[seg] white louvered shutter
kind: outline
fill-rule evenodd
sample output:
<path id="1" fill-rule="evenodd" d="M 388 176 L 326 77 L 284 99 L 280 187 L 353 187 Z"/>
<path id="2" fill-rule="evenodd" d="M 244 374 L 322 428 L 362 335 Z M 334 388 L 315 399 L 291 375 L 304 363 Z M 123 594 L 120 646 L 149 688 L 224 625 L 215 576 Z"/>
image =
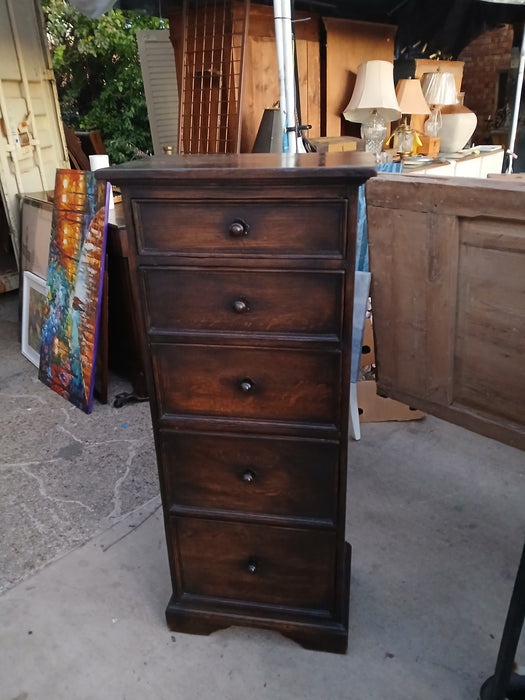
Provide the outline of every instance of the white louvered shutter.
<path id="1" fill-rule="evenodd" d="M 137 35 L 137 40 L 142 73 L 153 145 L 154 155 L 163 154 L 163 146 L 172 146 L 175 153 L 177 151 L 178 137 L 178 94 L 174 53 L 173 46 L 170 41 L 168 30 L 138 30 Z"/>

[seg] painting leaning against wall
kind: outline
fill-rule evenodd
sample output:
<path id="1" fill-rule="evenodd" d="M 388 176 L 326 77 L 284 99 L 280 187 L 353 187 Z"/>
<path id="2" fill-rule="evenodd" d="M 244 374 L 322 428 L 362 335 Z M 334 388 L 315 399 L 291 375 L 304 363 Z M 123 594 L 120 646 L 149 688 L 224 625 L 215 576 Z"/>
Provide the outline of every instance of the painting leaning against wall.
<path id="1" fill-rule="evenodd" d="M 39 375 L 40 380 L 54 391 L 88 414 L 92 409 L 96 356 L 106 240 L 109 184 L 97 182 L 93 171 L 59 169 L 56 176 L 48 270 L 48 286 L 49 290 L 42 329 Z"/>

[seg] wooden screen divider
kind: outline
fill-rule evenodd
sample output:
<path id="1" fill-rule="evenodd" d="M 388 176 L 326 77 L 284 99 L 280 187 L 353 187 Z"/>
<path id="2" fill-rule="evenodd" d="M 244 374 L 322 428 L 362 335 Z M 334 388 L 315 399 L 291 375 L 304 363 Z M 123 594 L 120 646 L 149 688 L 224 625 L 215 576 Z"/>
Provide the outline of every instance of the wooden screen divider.
<path id="1" fill-rule="evenodd" d="M 179 127 L 179 153 L 223 153 L 240 151 L 242 79 L 245 47 L 250 4 L 249 0 L 184 0 L 182 12 L 183 40 Z"/>

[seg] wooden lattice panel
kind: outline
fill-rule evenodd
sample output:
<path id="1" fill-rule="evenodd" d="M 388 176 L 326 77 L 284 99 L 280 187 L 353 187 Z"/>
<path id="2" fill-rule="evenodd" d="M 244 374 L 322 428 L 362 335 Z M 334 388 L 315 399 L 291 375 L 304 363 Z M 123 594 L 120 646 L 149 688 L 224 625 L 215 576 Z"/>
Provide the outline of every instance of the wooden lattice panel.
<path id="1" fill-rule="evenodd" d="M 183 9 L 183 55 L 180 108 L 179 152 L 184 153 L 222 153 L 239 151 L 241 119 L 240 113 L 243 57 L 250 0 L 186 0 Z"/>

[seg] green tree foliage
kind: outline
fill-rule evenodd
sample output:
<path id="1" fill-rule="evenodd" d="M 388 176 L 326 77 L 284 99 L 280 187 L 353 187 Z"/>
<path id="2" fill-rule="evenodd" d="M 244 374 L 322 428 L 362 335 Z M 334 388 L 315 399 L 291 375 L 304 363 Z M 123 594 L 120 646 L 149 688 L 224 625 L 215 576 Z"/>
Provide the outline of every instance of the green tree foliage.
<path id="1" fill-rule="evenodd" d="M 112 10 L 95 20 L 83 15 L 65 0 L 41 0 L 46 22 L 47 38 L 51 53 L 63 121 L 76 130 L 100 130 L 111 162 L 116 164 L 153 152 L 135 31 L 141 29 L 164 29 L 167 25 L 164 20 L 135 11 Z"/>

